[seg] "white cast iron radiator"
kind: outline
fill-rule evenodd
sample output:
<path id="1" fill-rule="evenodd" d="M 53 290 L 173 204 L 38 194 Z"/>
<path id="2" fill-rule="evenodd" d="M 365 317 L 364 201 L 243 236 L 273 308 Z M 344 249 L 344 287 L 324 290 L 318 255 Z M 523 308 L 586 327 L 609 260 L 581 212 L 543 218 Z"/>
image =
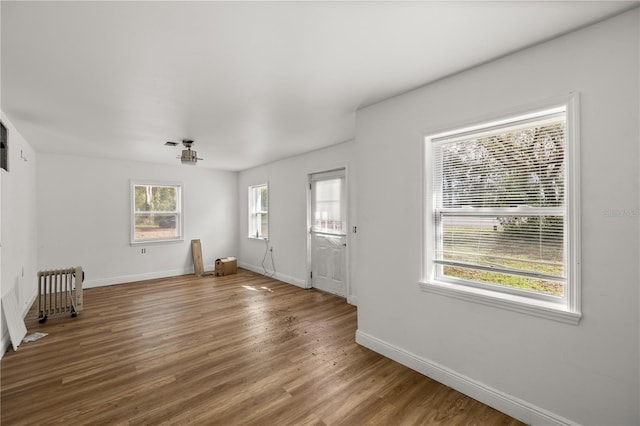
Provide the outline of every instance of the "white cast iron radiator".
<path id="1" fill-rule="evenodd" d="M 72 267 L 72 268 L 53 270 L 47 270 L 38 272 L 38 319 L 40 323 L 45 322 L 48 316 L 61 313 L 70 312 L 72 317 L 76 316 L 82 311 L 83 303 L 83 290 L 82 283 L 84 278 L 82 267 Z"/>

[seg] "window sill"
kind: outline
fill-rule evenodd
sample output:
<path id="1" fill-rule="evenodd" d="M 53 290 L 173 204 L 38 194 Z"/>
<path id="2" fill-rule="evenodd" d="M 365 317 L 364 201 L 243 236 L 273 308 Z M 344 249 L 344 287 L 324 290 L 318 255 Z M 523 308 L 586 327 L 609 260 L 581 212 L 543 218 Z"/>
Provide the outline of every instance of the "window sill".
<path id="1" fill-rule="evenodd" d="M 581 313 L 569 311 L 554 303 L 530 299 L 519 296 L 453 284 L 434 282 L 420 282 L 419 285 L 422 290 L 426 292 L 437 294 L 486 305 L 507 310 L 518 312 L 568 324 L 577 325 L 582 317 Z"/>
<path id="2" fill-rule="evenodd" d="M 267 237 L 260 236 L 260 237 L 251 236 L 246 237 L 250 240 L 264 241 L 268 241 L 270 239 Z"/>
<path id="3" fill-rule="evenodd" d="M 131 241 L 130 244 L 132 246 L 148 245 L 157 244 L 183 243 L 185 238 L 181 237 L 180 238 L 166 239 L 153 239 L 147 240 Z"/>

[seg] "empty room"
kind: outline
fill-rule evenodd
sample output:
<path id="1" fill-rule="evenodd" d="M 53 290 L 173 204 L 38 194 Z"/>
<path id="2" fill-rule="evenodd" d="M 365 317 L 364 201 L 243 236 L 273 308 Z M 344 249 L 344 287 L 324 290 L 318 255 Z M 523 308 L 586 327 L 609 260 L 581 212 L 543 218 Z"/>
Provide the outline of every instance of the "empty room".
<path id="1" fill-rule="evenodd" d="M 640 425 L 640 2 L 636 1 L 5 1 L 0 2 L 0 157 L 1 423 L 8 425 L 56 424 L 385 425 Z"/>

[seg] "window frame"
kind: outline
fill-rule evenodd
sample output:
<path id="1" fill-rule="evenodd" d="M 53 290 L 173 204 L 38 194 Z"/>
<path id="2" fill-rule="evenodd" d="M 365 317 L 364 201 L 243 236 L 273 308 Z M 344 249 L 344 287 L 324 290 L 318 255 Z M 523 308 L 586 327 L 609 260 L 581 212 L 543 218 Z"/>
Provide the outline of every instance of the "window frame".
<path id="1" fill-rule="evenodd" d="M 131 180 L 130 183 L 130 245 L 134 246 L 137 245 L 158 244 L 180 242 L 184 241 L 184 208 L 183 197 L 184 191 L 183 184 L 179 182 L 153 181 L 147 180 Z M 175 187 L 177 191 L 176 200 L 176 211 L 151 211 L 144 214 L 156 214 L 160 213 L 176 215 L 176 228 L 177 236 L 169 238 L 152 238 L 140 240 L 136 239 L 136 234 L 135 227 L 136 217 L 141 215 L 136 212 L 135 193 L 135 188 L 138 186 L 169 187 Z"/>
<path id="2" fill-rule="evenodd" d="M 267 240 L 269 239 L 269 228 L 270 224 L 269 215 L 269 197 L 270 199 L 269 182 L 248 186 L 248 239 Z M 266 188 L 267 196 L 267 205 L 266 211 L 257 209 L 255 193 L 261 191 L 262 188 Z M 260 215 L 260 222 L 262 219 L 262 215 L 266 215 L 266 227 L 267 231 L 266 235 L 261 233 L 262 226 L 261 222 L 258 224 L 258 215 Z"/>
<path id="3" fill-rule="evenodd" d="M 450 126 L 445 130 L 426 134 L 422 142 L 423 156 L 422 200 L 423 198 L 422 271 L 419 286 L 424 291 L 541 317 L 571 324 L 578 324 L 582 316 L 580 290 L 580 170 L 578 107 L 579 101 L 577 92 L 553 99 L 500 113 L 477 120 L 472 124 L 466 123 Z M 567 277 L 563 297 L 548 297 L 542 294 L 517 290 L 507 287 L 500 287 L 490 284 L 484 285 L 458 278 L 444 279 L 436 279 L 436 269 L 435 254 L 438 235 L 433 171 L 435 159 L 432 152 L 434 141 L 457 135 L 480 133 L 489 129 L 514 123 L 534 117 L 545 111 L 561 107 L 565 109 L 566 122 L 565 171 L 565 233 L 564 241 L 565 259 L 564 263 Z M 523 214 L 522 208 L 514 208 L 514 213 Z"/>

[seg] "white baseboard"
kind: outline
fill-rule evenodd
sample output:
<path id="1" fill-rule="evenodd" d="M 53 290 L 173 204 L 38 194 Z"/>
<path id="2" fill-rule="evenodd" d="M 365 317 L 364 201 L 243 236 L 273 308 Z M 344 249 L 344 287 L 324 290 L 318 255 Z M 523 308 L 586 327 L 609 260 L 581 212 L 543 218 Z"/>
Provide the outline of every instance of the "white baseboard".
<path id="1" fill-rule="evenodd" d="M 500 391 L 434 362 L 411 353 L 403 349 L 388 343 L 373 336 L 358 330 L 355 335 L 357 343 L 391 359 L 456 390 L 529 425 L 578 426 L 576 423 L 515 397 Z"/>
<path id="2" fill-rule="evenodd" d="M 308 288 L 305 281 L 276 271 L 274 275 L 272 270 L 267 270 L 267 276 L 271 277 L 289 284 L 295 285 L 302 288 Z M 238 266 L 242 268 L 246 269 L 259 274 L 265 275 L 265 271 L 262 267 L 238 261 Z"/>
<path id="3" fill-rule="evenodd" d="M 284 274 L 278 272 L 274 275 L 272 275 L 273 271 L 271 270 L 267 270 L 267 276 L 269 276 L 284 282 L 306 289 L 310 288 L 306 280 L 297 278 Z M 238 266 L 256 273 L 263 275 L 265 275 L 265 270 L 261 267 L 243 262 L 238 261 Z M 352 305 L 357 306 L 357 296 L 347 296 L 347 303 Z"/>
<path id="4" fill-rule="evenodd" d="M 126 283 L 153 279 L 170 277 L 194 273 L 193 268 L 187 268 L 185 269 L 179 269 L 162 271 L 140 274 L 126 275 L 93 280 L 87 278 L 83 283 L 83 288 L 92 288 Z"/>

